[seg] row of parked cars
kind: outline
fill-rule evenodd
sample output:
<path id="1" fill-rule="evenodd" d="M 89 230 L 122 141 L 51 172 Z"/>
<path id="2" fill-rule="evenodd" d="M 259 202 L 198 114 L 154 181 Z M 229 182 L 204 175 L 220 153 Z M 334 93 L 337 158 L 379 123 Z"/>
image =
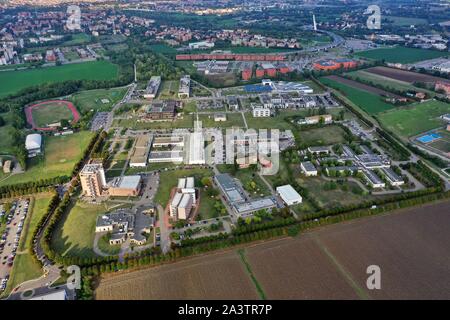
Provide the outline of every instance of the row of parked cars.
<path id="1" fill-rule="evenodd" d="M 29 199 L 25 200 L 15 201 L 11 204 L 11 208 L 8 213 L 4 210 L 4 206 L 2 206 L 0 214 L 0 220 L 7 225 L 0 240 L 0 247 L 1 263 L 0 268 L 12 268 L 19 244 L 20 239 L 23 229 L 29 206 Z M 0 280 L 0 291 L 5 291 L 9 277 L 9 272 L 1 272 L 4 274 L 4 278 Z M 9 239 L 12 232 L 14 236 L 14 240 Z"/>

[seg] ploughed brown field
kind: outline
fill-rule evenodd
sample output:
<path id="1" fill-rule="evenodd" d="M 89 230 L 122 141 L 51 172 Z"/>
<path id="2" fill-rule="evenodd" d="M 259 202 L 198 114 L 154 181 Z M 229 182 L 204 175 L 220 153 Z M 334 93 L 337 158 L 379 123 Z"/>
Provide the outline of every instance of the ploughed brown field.
<path id="1" fill-rule="evenodd" d="M 450 201 L 400 211 L 392 214 L 362 219 L 320 228 L 294 238 L 287 238 L 249 246 L 245 249 L 246 259 L 257 282 L 268 299 L 450 299 Z M 115 275 L 102 280 L 96 292 L 96 299 L 258 299 L 257 291 L 235 249 L 224 253 L 218 253 L 194 258 L 173 264 L 120 275 Z M 381 267 L 381 290 L 369 290 L 366 286 L 367 275 L 366 270 L 371 264 Z"/>
<path id="2" fill-rule="evenodd" d="M 403 97 L 395 94 L 381 89 L 364 84 L 353 80 L 334 75 L 333 75 L 325 77 L 334 81 L 350 86 L 354 88 L 359 89 L 382 96 L 388 97 L 392 97 L 398 99 L 405 98 Z"/>
<path id="3" fill-rule="evenodd" d="M 445 82 L 450 82 L 448 80 L 441 78 L 419 73 L 402 70 L 392 68 L 384 67 L 374 67 L 364 70 L 364 71 L 378 75 L 397 80 L 409 83 L 420 82 L 432 82 L 434 83 L 438 81 Z"/>

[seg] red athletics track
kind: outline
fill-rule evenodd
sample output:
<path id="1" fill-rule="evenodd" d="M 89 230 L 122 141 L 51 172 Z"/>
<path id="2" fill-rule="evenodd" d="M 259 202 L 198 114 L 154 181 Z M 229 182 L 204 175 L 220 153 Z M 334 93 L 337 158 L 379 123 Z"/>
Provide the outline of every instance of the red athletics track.
<path id="1" fill-rule="evenodd" d="M 28 124 L 31 125 L 34 130 L 45 131 L 52 131 L 57 129 L 55 128 L 51 128 L 47 127 L 41 128 L 37 127 L 34 121 L 32 114 L 32 110 L 44 106 L 42 105 L 53 104 L 51 103 L 67 106 L 72 113 L 73 117 L 72 125 L 79 121 L 80 117 L 80 115 L 75 107 L 72 102 L 61 100 L 49 100 L 51 101 L 46 101 L 26 107 L 25 109 L 26 119 Z"/>

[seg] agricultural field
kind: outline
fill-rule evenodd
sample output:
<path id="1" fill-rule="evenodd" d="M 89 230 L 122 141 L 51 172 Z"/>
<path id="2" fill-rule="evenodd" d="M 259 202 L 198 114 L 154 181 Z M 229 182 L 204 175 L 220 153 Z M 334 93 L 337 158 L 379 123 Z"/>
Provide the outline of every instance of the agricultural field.
<path id="1" fill-rule="evenodd" d="M 435 133 L 439 134 L 442 138 L 428 144 L 428 146 L 444 153 L 449 154 L 450 154 L 450 132 L 449 132 L 445 130 L 439 130 Z"/>
<path id="2" fill-rule="evenodd" d="M 228 121 L 222 122 L 215 122 L 214 119 L 214 114 L 212 113 L 207 115 L 205 114 L 200 114 L 198 119 L 202 122 L 202 126 L 205 128 L 219 127 L 223 128 L 227 128 L 236 127 L 245 128 L 245 124 L 241 113 L 232 113 L 226 114 L 227 120 Z"/>
<path id="3" fill-rule="evenodd" d="M 102 279 L 95 293 L 95 300 L 121 300 L 130 299 L 134 300 L 161 299 L 258 299 L 258 294 L 238 254 L 234 251 L 218 254 L 218 255 L 198 257 L 177 263 L 153 268 L 151 272 L 144 270 L 116 276 L 108 275 Z"/>
<path id="4" fill-rule="evenodd" d="M 91 110 L 100 111 L 110 111 L 114 105 L 120 101 L 124 96 L 128 90 L 125 88 L 115 88 L 113 89 L 103 89 L 88 91 L 84 91 L 73 95 L 69 98 L 77 107 L 79 111 L 83 114 Z M 105 101 L 108 100 L 108 102 Z"/>
<path id="5" fill-rule="evenodd" d="M 25 182 L 34 181 L 46 178 L 52 178 L 57 176 L 70 175 L 75 163 L 79 161 L 84 151 L 87 147 L 93 135 L 91 132 L 83 131 L 71 135 L 55 137 L 53 136 L 43 138 L 44 150 L 44 155 L 42 156 L 30 159 L 28 165 L 26 172 L 18 174 L 13 174 L 6 178 L 0 181 L 0 186 Z M 64 148 L 60 147 L 64 144 Z"/>
<path id="6" fill-rule="evenodd" d="M 200 182 L 203 177 L 209 177 L 213 176 L 213 172 L 208 169 L 195 168 L 197 169 L 180 169 L 174 170 L 164 171 L 160 173 L 160 184 L 157 192 L 155 196 L 155 203 L 158 203 L 165 207 L 169 201 L 170 195 L 172 188 L 176 187 L 178 183 L 178 179 L 180 178 L 193 176 L 195 179 L 196 186 L 200 186 Z"/>
<path id="7" fill-rule="evenodd" d="M 108 211 L 105 205 L 94 205 L 85 203 L 78 201 L 72 205 L 70 211 L 66 214 L 58 225 L 52 239 L 51 247 L 63 256 L 92 257 L 96 256 L 93 250 L 93 246 L 95 235 L 95 228 L 97 216 Z"/>
<path id="8" fill-rule="evenodd" d="M 397 211 L 391 214 L 371 217 L 324 227 L 304 233 L 297 237 L 280 239 L 252 245 L 239 252 L 233 249 L 224 252 L 201 256 L 171 264 L 123 274 L 107 274 L 101 280 L 95 298 L 101 300 L 112 299 L 257 299 L 263 296 L 270 299 L 450 299 L 448 285 L 450 274 L 447 268 L 450 250 L 449 215 L 450 201 Z M 374 263 L 382 268 L 383 279 L 381 290 L 368 290 L 366 284 L 367 279 L 366 268 Z M 429 243 L 434 243 L 432 251 Z"/>
<path id="9" fill-rule="evenodd" d="M 396 46 L 398 47 L 373 49 L 366 51 L 358 52 L 355 54 L 359 57 L 376 60 L 384 60 L 391 63 L 399 63 L 406 64 L 426 60 L 447 56 L 449 53 L 433 50 L 419 49 L 415 48 L 411 48 Z"/>
<path id="10" fill-rule="evenodd" d="M 2 85 L 0 88 L 0 97 L 2 97 L 16 93 L 25 88 L 32 86 L 40 85 L 46 83 L 52 83 L 61 82 L 69 80 L 110 80 L 116 78 L 118 75 L 118 66 L 106 61 L 95 61 L 91 62 L 88 62 L 76 64 L 70 64 L 54 67 L 46 67 L 42 68 L 16 71 L 10 71 L 0 72 L 0 82 Z"/>
<path id="11" fill-rule="evenodd" d="M 429 75 L 403 70 L 385 67 L 372 67 L 374 68 L 369 68 L 364 71 L 378 75 L 388 78 L 404 82 L 411 84 L 415 82 L 429 82 L 433 83 L 437 81 L 441 81 L 448 82 L 448 80 L 441 78 Z"/>
<path id="12" fill-rule="evenodd" d="M 412 89 L 416 91 L 427 92 L 425 93 L 433 94 L 433 92 L 423 89 L 417 88 L 412 86 L 411 83 L 398 80 L 380 75 L 363 70 L 354 71 L 346 74 L 352 78 L 352 79 L 357 81 L 360 79 L 365 81 L 369 81 L 376 85 L 381 85 L 387 88 L 391 88 L 397 90 L 407 91 Z"/>
<path id="13" fill-rule="evenodd" d="M 439 117 L 446 113 L 450 113 L 450 104 L 435 100 L 431 100 L 423 103 L 418 103 L 408 106 L 400 107 L 377 115 L 378 118 L 385 127 L 403 137 L 410 137 L 439 127 L 444 125 L 444 122 Z"/>
<path id="14" fill-rule="evenodd" d="M 376 94 L 372 93 L 362 90 L 354 88 L 351 86 L 335 81 L 328 77 L 323 77 L 319 79 L 323 84 L 339 91 L 348 99 L 360 108 L 370 114 L 374 114 L 395 108 L 395 106 L 391 104 L 386 103 L 383 98 Z"/>

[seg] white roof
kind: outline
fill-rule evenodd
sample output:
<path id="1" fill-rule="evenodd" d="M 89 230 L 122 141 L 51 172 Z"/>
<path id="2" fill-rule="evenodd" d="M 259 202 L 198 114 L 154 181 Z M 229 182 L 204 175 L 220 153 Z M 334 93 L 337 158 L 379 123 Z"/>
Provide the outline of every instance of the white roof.
<path id="1" fill-rule="evenodd" d="M 42 139 L 41 135 L 39 134 L 29 134 L 31 135 L 27 135 L 26 139 L 25 146 L 27 150 L 37 149 L 41 147 Z"/>
<path id="2" fill-rule="evenodd" d="M 289 202 L 300 201 L 303 199 L 302 198 L 294 188 L 290 185 L 285 185 L 283 186 L 277 187 L 276 190 L 284 201 L 288 203 Z"/>
<path id="3" fill-rule="evenodd" d="M 50 293 L 34 297 L 28 300 L 66 300 L 67 298 L 66 292 L 63 288 L 62 290 L 51 292 Z"/>
<path id="4" fill-rule="evenodd" d="M 192 198 L 191 195 L 187 194 L 184 194 L 181 201 L 180 200 L 179 207 L 182 208 L 188 208 L 186 207 L 190 206 L 190 202 Z"/>

